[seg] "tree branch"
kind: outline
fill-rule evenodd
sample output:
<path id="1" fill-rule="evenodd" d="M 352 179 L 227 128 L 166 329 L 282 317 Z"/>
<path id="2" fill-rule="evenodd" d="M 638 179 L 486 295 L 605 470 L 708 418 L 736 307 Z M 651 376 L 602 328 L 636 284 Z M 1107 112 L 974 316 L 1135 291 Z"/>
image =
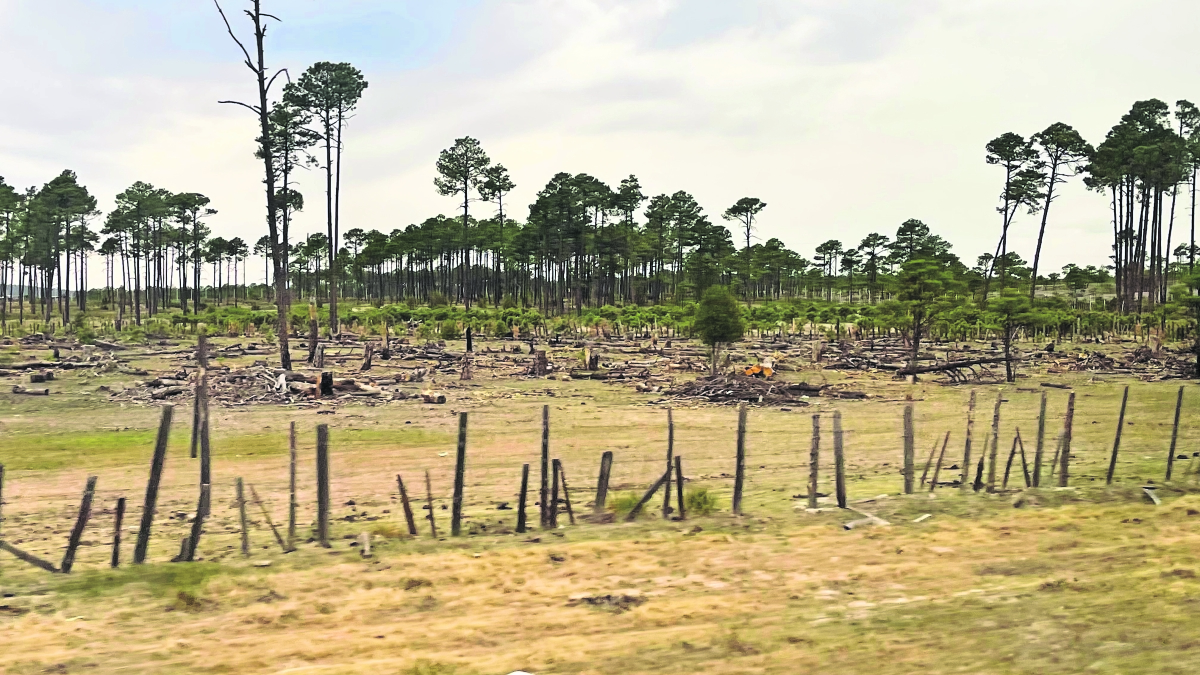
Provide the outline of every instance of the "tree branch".
<path id="1" fill-rule="evenodd" d="M 220 5 L 218 0 L 213 1 L 225 25 L 230 36 L 243 52 L 245 56 L 247 65 L 254 71 L 253 61 L 248 51 L 242 42 L 236 36 L 224 12 Z"/>
<path id="2" fill-rule="evenodd" d="M 261 113 L 260 109 L 256 106 L 252 106 L 238 101 L 234 101 L 225 100 L 217 102 L 220 104 L 232 104 L 239 105 L 248 109 L 255 113 L 256 115 Z"/>
<path id="3" fill-rule="evenodd" d="M 265 88 L 269 91 L 275 80 L 280 74 L 285 74 L 290 84 L 290 74 L 286 68 L 283 68 L 276 72 L 270 79 Z"/>

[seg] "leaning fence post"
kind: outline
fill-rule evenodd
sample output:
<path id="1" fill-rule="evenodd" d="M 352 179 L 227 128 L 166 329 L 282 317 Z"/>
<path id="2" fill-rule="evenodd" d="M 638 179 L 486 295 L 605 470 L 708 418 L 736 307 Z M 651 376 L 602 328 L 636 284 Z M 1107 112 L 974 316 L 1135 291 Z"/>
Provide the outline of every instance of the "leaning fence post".
<path id="1" fill-rule="evenodd" d="M 397 482 L 407 527 L 410 535 L 415 537 L 418 533 L 417 528 L 415 523 L 414 516 L 404 483 L 400 474 L 396 474 Z"/>
<path id="2" fill-rule="evenodd" d="M 1018 428 L 1016 434 L 1014 437 L 1008 458 L 1006 464 L 1001 487 L 1002 490 L 1006 490 L 1009 481 L 1011 469 L 1016 455 L 1019 439 L 1019 430 Z"/>
<path id="3" fill-rule="evenodd" d="M 552 461 L 552 479 L 550 499 L 550 508 L 548 516 L 549 524 L 550 528 L 558 528 L 558 522 L 559 481 L 559 474 L 560 466 L 559 461 L 556 459 Z"/>
<path id="4" fill-rule="evenodd" d="M 974 420 L 974 415 L 976 404 L 976 391 L 971 389 L 969 401 L 966 432 L 960 489 L 964 494 L 971 490 L 971 455 Z"/>
<path id="5" fill-rule="evenodd" d="M 203 529 L 204 520 L 210 509 L 210 502 L 211 486 L 203 483 L 200 487 L 200 493 L 197 504 L 197 511 L 192 526 L 190 536 L 187 540 L 187 552 L 180 551 L 182 559 L 188 562 L 192 562 L 198 549 L 198 545 Z"/>
<path id="6" fill-rule="evenodd" d="M 635 507 L 627 515 L 625 519 L 628 523 L 635 520 L 645 506 L 652 498 L 654 494 L 665 482 L 667 477 L 665 473 L 658 478 Z"/>
<path id="7" fill-rule="evenodd" d="M 1047 394 L 1043 391 L 1040 398 L 1040 402 L 1036 443 L 1034 462 L 1032 478 L 1032 487 L 1039 487 L 1041 478 L 1041 469 L 1043 461 L 1045 434 L 1045 428 L 1047 404 Z"/>
<path id="8" fill-rule="evenodd" d="M 670 514 L 671 490 L 671 473 L 673 466 L 674 444 L 674 434 L 673 411 L 669 406 L 667 409 L 668 431 L 668 437 L 666 461 L 668 478 L 665 485 L 662 515 L 664 519 L 668 519 Z"/>
<path id="9" fill-rule="evenodd" d="M 431 485 L 431 478 L 429 470 L 425 470 L 425 481 L 427 489 L 427 496 L 428 518 L 431 529 L 431 535 L 435 540 L 437 537 L 436 522 L 434 510 L 434 504 Z"/>
<path id="10" fill-rule="evenodd" d="M 951 432 L 947 431 L 938 457 L 933 476 L 930 482 L 930 486 L 929 491 L 932 492 L 936 489 L 941 468 L 950 437 Z"/>
<path id="11" fill-rule="evenodd" d="M 1074 410 L 1075 408 L 1075 393 L 1071 392 L 1068 399 L 1068 404 L 1067 411 L 1064 423 L 1062 447 L 1060 454 L 1061 467 L 1059 473 L 1059 487 L 1067 487 L 1069 483 L 1069 467 L 1070 451 L 1072 439 Z"/>
<path id="12" fill-rule="evenodd" d="M 522 475 L 517 517 L 517 522 L 516 533 L 522 533 L 526 532 L 526 506 L 530 465 L 526 462 L 522 467 Z"/>
<path id="13" fill-rule="evenodd" d="M 595 514 L 603 513 L 606 507 L 607 494 L 613 460 L 613 451 L 606 451 L 602 454 L 602 458 L 596 493 L 593 508 Z"/>
<path id="14" fill-rule="evenodd" d="M 1115 434 L 1113 449 L 1111 455 L 1106 480 L 1106 485 L 1111 485 L 1114 479 L 1119 449 L 1121 441 L 1124 420 L 1126 411 L 1129 392 L 1129 387 L 1127 384 L 1124 388 L 1117 428 Z"/>
<path id="15" fill-rule="evenodd" d="M 732 506 L 734 515 L 742 515 L 742 495 L 744 486 L 746 445 L 745 441 L 747 424 L 747 408 L 746 403 L 742 402 L 739 407 L 737 434 L 736 462 L 734 492 Z"/>
<path id="16" fill-rule="evenodd" d="M 87 480 L 76 522 L 70 534 L 67 548 L 60 566 L 61 572 L 65 574 L 71 571 L 82 536 L 85 527 L 90 516 L 91 505 L 94 497 L 97 480 L 97 476 L 90 476 Z"/>
<path id="17" fill-rule="evenodd" d="M 1173 465 L 1175 458 L 1176 449 L 1184 391 L 1185 387 L 1180 386 L 1178 393 L 1171 439 L 1170 448 L 1167 460 L 1167 464 L 1165 480 L 1170 481 L 1172 475 Z M 0 483 L 2 483 L 3 466 L 0 466 Z"/>
<path id="18" fill-rule="evenodd" d="M 145 563 L 161 479 L 165 461 L 174 406 L 169 404 L 162 407 L 161 416 L 143 508 L 142 518 L 134 553 L 134 564 L 140 564 Z"/>
<path id="19" fill-rule="evenodd" d="M 550 463 L 549 450 L 550 428 L 549 416 L 550 410 L 549 405 L 544 405 L 542 413 L 541 460 L 541 467 L 539 498 L 540 526 L 545 529 L 549 524 L 550 510 L 548 502 L 549 498 Z"/>
<path id="20" fill-rule="evenodd" d="M 674 465 L 676 482 L 678 513 L 679 520 L 686 520 L 684 490 L 684 484 L 682 468 L 682 457 L 677 454 L 674 458 Z"/>
<path id="21" fill-rule="evenodd" d="M 319 544 L 325 548 L 331 547 L 328 540 L 329 534 L 330 489 L 329 482 L 329 428 L 327 424 L 320 424 L 317 428 L 317 447 L 316 452 L 318 505 L 317 536 Z"/>
<path id="22" fill-rule="evenodd" d="M 284 553 L 291 553 L 294 549 L 290 544 L 286 543 L 276 527 L 264 503 L 259 496 L 252 484 L 249 484 L 249 488 L 252 500 L 258 506 L 274 537 Z"/>
<path id="23" fill-rule="evenodd" d="M 914 487 L 915 459 L 913 411 L 914 405 L 912 401 L 908 401 L 905 406 L 903 420 L 904 445 L 903 452 L 903 477 L 905 494 L 912 494 Z"/>
<path id="24" fill-rule="evenodd" d="M 561 483 L 564 504 L 571 526 L 576 524 L 569 495 L 569 490 L 565 473 L 565 468 L 560 459 L 555 459 L 555 472 L 558 476 Z"/>
<path id="25" fill-rule="evenodd" d="M 236 480 L 236 496 L 239 514 L 240 536 L 241 551 L 242 555 L 248 557 L 250 554 L 250 545 L 244 488 L 243 479 L 239 476 Z"/>
<path id="26" fill-rule="evenodd" d="M 843 439 L 842 418 L 840 411 L 833 411 L 833 429 L 835 464 L 836 497 L 839 508 L 846 508 L 847 504 Z"/>
<path id="27" fill-rule="evenodd" d="M 297 472 L 297 456 L 296 423 L 291 421 L 289 432 L 289 501 L 287 531 L 287 548 L 294 548 L 296 536 L 296 524 L 298 503 L 297 498 L 297 486 L 296 482 Z"/>
<path id="28" fill-rule="evenodd" d="M 110 567 L 115 569 L 119 567 L 120 561 L 120 551 L 123 519 L 126 507 L 126 497 L 120 497 L 117 502 L 114 529 Z"/>
<path id="29" fill-rule="evenodd" d="M 988 493 L 994 493 L 996 484 L 997 472 L 1000 419 L 1000 415 L 1004 392 L 1002 389 L 998 392 L 994 411 L 991 436 L 991 444 L 989 456 L 989 464 L 986 487 Z"/>
<path id="30" fill-rule="evenodd" d="M 935 439 L 923 470 L 922 476 L 919 485 L 923 490 L 929 475 L 929 471 L 932 466 L 933 461 L 938 449 L 938 444 L 935 437 Z"/>
<path id="31" fill-rule="evenodd" d="M 464 487 L 467 438 L 468 412 L 459 412 L 458 436 L 454 488 L 453 494 L 451 536 L 461 536 L 462 507 Z"/>
<path id="32" fill-rule="evenodd" d="M 820 446 L 820 415 L 815 413 L 812 417 L 812 428 L 809 465 L 808 496 L 808 508 L 813 509 L 817 509 L 817 494 Z"/>

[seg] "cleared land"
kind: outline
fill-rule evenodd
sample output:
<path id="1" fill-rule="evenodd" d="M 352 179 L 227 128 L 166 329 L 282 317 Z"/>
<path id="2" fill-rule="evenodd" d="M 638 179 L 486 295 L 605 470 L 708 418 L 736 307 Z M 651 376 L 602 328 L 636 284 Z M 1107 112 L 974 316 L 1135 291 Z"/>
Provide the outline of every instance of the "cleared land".
<path id="1" fill-rule="evenodd" d="M 601 452 L 615 452 L 613 491 L 640 494 L 663 469 L 667 417 L 656 396 L 605 382 L 483 377 L 452 390 L 446 406 L 398 400 L 378 406 L 344 405 L 331 414 L 273 406 L 213 408 L 214 498 L 198 564 L 171 563 L 195 509 L 198 464 L 187 457 L 189 406 L 178 410 L 148 565 L 108 571 L 113 508 L 119 496 L 128 498 L 124 559 L 130 559 L 158 416 L 157 408 L 107 400 L 95 390 L 139 378 L 77 371 L 60 374 L 50 398 L 0 394 L 0 462 L 7 466 L 0 537 L 57 563 L 88 475 L 99 476 L 96 502 L 72 576 L 50 575 L 0 553 L 0 669 L 4 672 L 311 673 L 693 673 L 791 673 L 828 668 L 854 673 L 1198 672 L 1200 665 L 1200 493 L 1195 484 L 1200 389 L 1188 383 L 1174 481 L 1162 483 L 1178 381 L 1143 383 L 1115 376 L 1055 375 L 1052 381 L 1077 387 L 1071 489 L 963 495 L 951 488 L 901 497 L 901 418 L 906 394 L 916 399 L 918 476 L 934 440 L 953 432 L 940 480 L 958 478 L 969 388 L 893 382 L 885 375 L 800 371 L 789 379 L 846 381 L 874 396 L 864 401 L 809 400 L 810 406 L 751 410 L 745 518 L 729 516 L 737 411 L 710 405 L 676 407 L 676 446 L 691 487 L 707 486 L 723 498 L 721 513 L 680 522 L 651 517 L 632 524 L 584 524 L 515 536 L 515 511 L 496 507 L 515 502 L 522 462 L 537 466 L 542 404 L 552 406 L 552 456 L 563 459 L 576 511 L 589 511 Z M 844 531 L 841 524 L 862 516 L 833 509 L 804 511 L 812 413 L 844 413 L 851 502 L 893 524 Z M 414 496 L 424 496 L 423 470 L 431 470 L 440 533 L 448 531 L 457 411 L 471 413 L 465 510 L 468 536 L 438 540 L 406 537 L 394 479 L 401 472 Z M 251 510 L 253 555 L 240 556 L 233 482 L 241 476 L 261 494 L 277 524 L 286 519 L 287 427 L 294 420 L 300 429 L 300 551 L 283 556 L 256 508 Z M 332 427 L 334 548 L 326 551 L 306 542 L 315 513 L 314 427 L 323 422 Z M 1041 374 L 1005 389 L 1000 440 L 1002 462 L 1018 426 L 1032 458 Z M 1123 385 L 1132 387 L 1115 485 L 1104 486 Z M 998 386 L 979 386 L 973 457 L 983 452 Z M 1050 456 L 1066 404 L 1066 391 L 1051 389 L 1047 444 Z M 833 494 L 829 415 L 825 415 L 820 492 Z M 362 531 L 374 533 L 374 557 L 364 561 L 352 545 Z M 1141 493 L 1152 480 L 1164 502 L 1156 508 Z M 1009 487 L 1024 484 L 1015 468 Z"/>

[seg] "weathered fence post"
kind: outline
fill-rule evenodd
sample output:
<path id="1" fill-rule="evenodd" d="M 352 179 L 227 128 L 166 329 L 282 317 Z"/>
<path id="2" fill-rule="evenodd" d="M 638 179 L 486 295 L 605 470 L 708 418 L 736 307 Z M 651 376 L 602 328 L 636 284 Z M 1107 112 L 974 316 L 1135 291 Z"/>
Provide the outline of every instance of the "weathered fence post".
<path id="1" fill-rule="evenodd" d="M 295 549 L 288 543 L 286 543 L 276 527 L 264 503 L 257 493 L 253 485 L 248 485 L 252 499 L 259 508 L 274 537 L 284 553 L 290 553 Z"/>
<path id="2" fill-rule="evenodd" d="M 60 566 L 61 573 L 69 574 L 73 566 L 77 550 L 90 515 L 91 505 L 94 497 L 97 480 L 97 476 L 90 476 L 87 480 L 85 489 L 82 498 L 76 522 L 70 534 L 67 548 Z"/>
<path id="3" fill-rule="evenodd" d="M 1017 429 L 1017 435 L 1014 437 L 1004 472 L 1001 488 L 1003 490 L 1007 489 L 1007 486 L 1010 476 L 1011 469 L 1015 458 L 1018 445 L 1019 435 L 1019 429 Z"/>
<path id="4" fill-rule="evenodd" d="M 960 489 L 964 494 L 971 489 L 971 455 L 974 420 L 974 415 L 976 404 L 976 390 L 971 390 L 969 399 L 966 432 Z"/>
<path id="5" fill-rule="evenodd" d="M 201 330 L 198 334 L 196 356 L 198 369 L 193 404 L 193 419 L 190 449 L 190 458 L 197 458 L 201 435 L 201 429 L 204 422 L 203 415 L 203 403 L 207 395 L 207 340 L 205 331 Z"/>
<path id="6" fill-rule="evenodd" d="M 662 515 L 664 519 L 668 519 L 670 514 L 671 509 L 670 504 L 672 495 L 671 492 L 671 475 L 673 466 L 674 444 L 674 434 L 673 411 L 669 406 L 667 409 L 668 431 L 668 437 L 666 461 L 668 478 L 665 487 L 663 504 L 662 509 Z"/>
<path id="7" fill-rule="evenodd" d="M 329 428 L 327 424 L 320 424 L 317 428 L 317 442 L 316 455 L 318 512 L 317 525 L 317 538 L 320 545 L 325 548 L 330 548 L 329 540 L 330 493 L 329 458 Z"/>
<path id="8" fill-rule="evenodd" d="M 297 497 L 297 454 L 296 423 L 291 421 L 289 432 L 289 499 L 287 533 L 287 544 L 288 548 L 294 548 L 296 536 L 296 525 L 298 504 Z"/>
<path id="9" fill-rule="evenodd" d="M 158 493 L 165 461 L 174 406 L 169 404 L 162 407 L 161 416 L 143 508 L 142 518 L 134 553 L 134 564 L 141 564 L 145 562 L 157 501 Z"/>
<path id="10" fill-rule="evenodd" d="M 3 524 L 4 487 L 5 469 L 3 464 L 0 464 L 0 538 L 2 540 Z"/>
<path id="11" fill-rule="evenodd" d="M 847 508 L 847 497 L 845 473 L 845 465 L 843 441 L 842 417 L 840 411 L 833 411 L 833 430 L 835 465 L 836 497 L 839 508 Z"/>
<path id="12" fill-rule="evenodd" d="M 1041 480 L 1041 470 L 1043 462 L 1047 403 L 1047 394 L 1043 390 L 1040 399 L 1038 426 L 1033 470 L 1032 477 L 1032 487 L 1039 487 Z"/>
<path id="13" fill-rule="evenodd" d="M 558 476 L 561 483 L 564 504 L 571 526 L 576 524 L 569 495 L 569 490 L 565 473 L 565 468 L 560 459 L 555 459 L 555 472 Z"/>
<path id="14" fill-rule="evenodd" d="M 820 443 L 820 415 L 815 413 L 812 417 L 812 426 L 809 465 L 808 496 L 808 508 L 813 509 L 817 508 L 817 494 L 819 463 Z"/>
<path id="15" fill-rule="evenodd" d="M 427 496 L 428 518 L 431 529 L 431 534 L 434 539 L 437 539 L 436 520 L 434 510 L 434 504 L 431 485 L 431 478 L 429 470 L 425 470 L 425 479 L 427 490 Z"/>
<path id="16" fill-rule="evenodd" d="M 1016 435 L 1016 441 L 1018 445 L 1022 466 L 1023 476 L 1026 488 L 1032 487 L 1032 480 L 1026 456 L 1026 452 L 1023 444 L 1023 440 L 1018 429 Z"/>
<path id="17" fill-rule="evenodd" d="M 558 528 L 558 512 L 559 490 L 559 474 L 560 466 L 559 461 L 556 459 L 552 461 L 552 477 L 550 501 L 550 509 L 548 517 L 550 528 Z"/>
<path id="18" fill-rule="evenodd" d="M 120 563 L 120 548 L 121 544 L 123 520 L 126 507 L 126 497 L 120 497 L 117 502 L 115 517 L 114 531 L 110 564 L 110 568 L 118 568 Z"/>
<path id="19" fill-rule="evenodd" d="M 996 484 L 997 473 L 999 436 L 1000 424 L 1000 414 L 1004 393 L 1002 388 L 998 393 L 994 411 L 991 435 L 991 444 L 989 456 L 989 464 L 986 487 L 988 493 L 994 493 Z"/>
<path id="20" fill-rule="evenodd" d="M 903 452 L 903 477 L 905 494 L 912 494 L 914 489 L 915 453 L 914 420 L 913 422 L 914 406 L 913 401 L 908 401 L 905 406 L 903 420 L 904 445 Z"/>
<path id="21" fill-rule="evenodd" d="M 1165 480 L 1170 481 L 1172 476 L 1173 466 L 1175 457 L 1180 420 L 1184 391 L 1185 387 L 1181 386 L 1178 391 L 1170 447 L 1168 456 Z M 2 484 L 3 467 L 0 465 L 0 484 Z"/>
<path id="22" fill-rule="evenodd" d="M 211 486 L 205 484 L 200 486 L 200 493 L 198 498 L 196 514 L 191 529 L 190 537 L 186 539 L 187 543 L 186 551 L 181 551 L 181 559 L 190 562 L 194 560 L 203 528 L 204 521 L 209 511 Z"/>
<path id="23" fill-rule="evenodd" d="M 1122 434 L 1129 392 L 1129 387 L 1127 384 L 1124 389 L 1115 437 L 1106 479 L 1106 484 L 1111 485 L 1114 479 L 1119 450 Z"/>
<path id="24" fill-rule="evenodd" d="M 250 554 L 250 545 L 243 479 L 239 476 L 236 480 L 236 497 L 239 515 L 240 537 L 240 549 L 243 556 L 248 557 Z"/>
<path id="25" fill-rule="evenodd" d="M 522 475 L 517 517 L 517 522 L 516 533 L 525 533 L 527 528 L 526 521 L 526 506 L 530 465 L 526 462 L 522 467 Z"/>
<path id="26" fill-rule="evenodd" d="M 738 414 L 735 479 L 732 507 L 734 515 L 742 515 L 742 495 L 744 487 L 745 471 L 746 440 L 747 422 L 747 407 L 745 402 L 740 404 Z"/>
<path id="27" fill-rule="evenodd" d="M 940 451 L 938 457 L 933 476 L 930 482 L 930 486 L 929 491 L 932 492 L 936 489 L 941 468 L 946 450 L 948 446 L 948 442 L 950 438 L 951 432 L 947 431 Z"/>
<path id="28" fill-rule="evenodd" d="M 1060 458 L 1061 464 L 1058 478 L 1060 487 L 1067 487 L 1069 484 L 1069 469 L 1070 451 L 1072 439 L 1074 410 L 1075 410 L 1075 393 L 1071 392 L 1068 399 L 1068 405 L 1064 423 L 1062 447 L 1060 453 Z"/>
<path id="29" fill-rule="evenodd" d="M 404 484 L 401 475 L 397 474 L 396 478 L 407 527 L 410 535 L 415 537 L 418 533 L 410 501 Z"/>
<path id="30" fill-rule="evenodd" d="M 459 412 L 458 437 L 452 511 L 451 536 L 461 536 L 462 506 L 464 489 L 467 440 L 468 412 Z"/>
<path id="31" fill-rule="evenodd" d="M 550 523 L 549 487 L 550 473 L 549 441 L 550 437 L 549 405 L 544 405 L 542 413 L 541 460 L 541 467 L 539 498 L 540 526 L 545 529 Z"/>
<path id="32" fill-rule="evenodd" d="M 665 484 L 667 477 L 665 473 L 656 480 L 656 481 L 649 489 L 638 503 L 629 513 L 625 518 L 626 522 L 631 522 L 635 520 L 645 506 L 653 497 L 656 491 Z"/>
<path id="33" fill-rule="evenodd" d="M 935 437 L 935 439 L 923 470 L 922 476 L 919 484 L 919 488 L 923 489 L 929 476 L 929 471 L 932 466 L 934 458 L 937 453 L 938 448 L 938 444 Z"/>
<path id="34" fill-rule="evenodd" d="M 682 457 L 677 454 L 674 458 L 674 462 L 677 496 L 678 516 L 679 520 L 686 520 L 684 489 L 684 485 L 682 467 Z"/>
<path id="35" fill-rule="evenodd" d="M 613 460 L 613 451 L 605 451 L 602 455 L 601 463 L 595 499 L 593 507 L 593 513 L 598 514 L 603 513 L 606 507 L 607 494 Z"/>

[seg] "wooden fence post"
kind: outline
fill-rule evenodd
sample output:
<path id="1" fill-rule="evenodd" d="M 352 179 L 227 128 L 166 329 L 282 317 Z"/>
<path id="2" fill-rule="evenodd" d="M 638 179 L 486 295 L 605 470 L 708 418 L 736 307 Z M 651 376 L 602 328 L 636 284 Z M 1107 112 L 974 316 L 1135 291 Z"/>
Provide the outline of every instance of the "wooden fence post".
<path id="1" fill-rule="evenodd" d="M 85 528 L 90 516 L 91 505 L 94 497 L 97 480 L 97 476 L 88 476 L 85 489 L 82 498 L 76 522 L 70 534 L 67 548 L 60 566 L 61 573 L 69 574 L 73 566 L 77 551 Z"/>
<path id="2" fill-rule="evenodd" d="M 156 508 L 158 494 L 167 451 L 174 406 L 169 404 L 163 406 L 161 410 L 161 416 L 143 508 L 142 518 L 134 553 L 134 564 L 142 564 L 146 559 L 151 531 Z"/>
<path id="3" fill-rule="evenodd" d="M 427 490 L 427 496 L 428 518 L 431 529 L 431 534 L 434 539 L 437 539 L 436 520 L 434 510 L 434 504 L 431 485 L 431 478 L 430 473 L 427 469 L 425 472 L 425 479 Z"/>
<path id="4" fill-rule="evenodd" d="M 462 506 L 464 489 L 467 440 L 468 412 L 459 412 L 458 436 L 454 488 L 452 506 L 451 536 L 461 536 Z"/>
<path id="5" fill-rule="evenodd" d="M 1185 387 L 1181 386 L 1178 391 L 1175 413 L 1169 452 L 1167 460 L 1167 464 L 1165 480 L 1170 481 L 1172 476 L 1173 465 L 1175 457 L 1180 420 L 1184 391 Z M 2 484 L 3 467 L 0 465 L 0 484 Z"/>
<path id="6" fill-rule="evenodd" d="M 903 477 L 905 494 L 912 494 L 914 489 L 915 457 L 915 446 L 913 413 L 913 401 L 908 401 L 905 406 L 903 420 L 904 445 L 903 452 Z"/>
<path id="7" fill-rule="evenodd" d="M 613 460 L 613 451 L 606 451 L 602 454 L 602 458 L 598 480 L 596 495 L 593 507 L 593 513 L 598 514 L 603 513 L 606 507 L 607 494 Z"/>
<path id="8" fill-rule="evenodd" d="M 738 417 L 735 479 L 732 509 L 735 515 L 742 515 L 742 495 L 744 487 L 745 471 L 746 440 L 747 422 L 747 407 L 745 401 L 739 405 Z"/>
<path id="9" fill-rule="evenodd" d="M 549 526 L 550 518 L 549 492 L 550 468 L 549 446 L 550 432 L 550 424 L 549 420 L 550 406 L 544 404 L 542 414 L 541 461 L 541 467 L 539 498 L 540 525 L 543 529 Z"/>
<path id="10" fill-rule="evenodd" d="M 1022 466 L 1022 471 L 1025 484 L 1026 487 L 1032 487 L 1032 481 L 1023 441 L 1018 428 L 1016 435 L 1016 441 L 1018 445 Z"/>
<path id="11" fill-rule="evenodd" d="M 3 527 L 3 516 L 4 494 L 4 490 L 5 468 L 3 464 L 0 464 L 0 539 L 2 539 Z"/>
<path id="12" fill-rule="evenodd" d="M 114 569 L 118 568 L 120 563 L 120 548 L 121 544 L 123 520 L 126 507 L 126 497 L 120 497 L 117 502 L 115 517 L 114 531 L 110 563 L 110 567 Z"/>
<path id="13" fill-rule="evenodd" d="M 655 493 L 665 482 L 667 478 L 665 473 L 656 480 L 656 481 L 649 489 L 638 503 L 629 513 L 625 518 L 626 522 L 631 522 L 635 520 L 645 506 L 653 497 Z"/>
<path id="14" fill-rule="evenodd" d="M 318 511 L 317 528 L 317 538 L 320 545 L 325 548 L 331 548 L 328 540 L 329 534 L 330 498 L 329 453 L 329 428 L 327 424 L 320 424 L 317 428 L 317 442 L 316 455 Z"/>
<path id="15" fill-rule="evenodd" d="M 1004 392 L 1002 388 L 998 393 L 994 411 L 991 435 L 991 444 L 989 456 L 989 464 L 986 487 L 988 493 L 994 493 L 996 484 L 997 472 L 999 435 L 1000 423 L 1000 414 Z"/>
<path id="16" fill-rule="evenodd" d="M 522 467 L 522 475 L 517 517 L 517 522 L 516 533 L 525 533 L 527 528 L 526 519 L 526 506 L 530 465 L 526 462 Z"/>
<path id="17" fill-rule="evenodd" d="M 936 456 L 938 448 L 938 444 L 935 437 L 935 439 L 923 470 L 922 476 L 919 484 L 919 488 L 923 489 L 929 476 L 929 471 L 932 466 L 935 455 Z"/>
<path id="18" fill-rule="evenodd" d="M 252 499 L 259 508 L 274 537 L 284 553 L 290 553 L 295 549 L 288 543 L 286 543 L 276 527 L 264 503 L 257 493 L 253 485 L 248 485 Z"/>
<path id="19" fill-rule="evenodd" d="M 552 461 L 552 479 L 550 501 L 550 508 L 548 516 L 550 528 L 558 528 L 558 512 L 559 490 L 559 474 L 560 466 L 559 461 L 556 459 Z"/>
<path id="20" fill-rule="evenodd" d="M 404 484 L 401 475 L 398 473 L 396 477 L 399 490 L 402 506 L 404 513 L 407 527 L 410 535 L 415 537 L 418 533 L 410 501 Z"/>
<path id="21" fill-rule="evenodd" d="M 201 430 L 203 422 L 203 401 L 206 397 L 207 391 L 207 380 L 206 376 L 207 362 L 207 342 L 206 333 L 202 330 L 198 333 L 197 340 L 196 356 L 198 369 L 193 404 L 193 419 L 190 449 L 190 458 L 194 459 L 198 457 L 198 449 L 200 444 Z"/>
<path id="22" fill-rule="evenodd" d="M 210 501 L 211 485 L 204 484 L 200 486 L 200 493 L 198 498 L 196 514 L 191 529 L 190 537 L 186 539 L 187 543 L 187 551 L 181 551 L 181 559 L 192 562 L 198 549 L 198 545 L 203 529 L 204 521 L 210 509 Z"/>
<path id="23" fill-rule="evenodd" d="M 808 496 L 808 508 L 813 509 L 817 508 L 817 494 L 819 463 L 820 443 L 820 415 L 815 413 L 812 417 L 812 426 L 809 465 Z"/>
<path id="24" fill-rule="evenodd" d="M 250 554 L 250 546 L 244 489 L 243 479 L 239 476 L 236 480 L 236 496 L 239 514 L 240 538 L 240 549 L 243 556 L 248 557 Z"/>
<path id="25" fill-rule="evenodd" d="M 1047 404 L 1047 394 L 1043 391 L 1040 398 L 1040 402 L 1036 443 L 1032 480 L 1032 487 L 1039 487 L 1041 480 L 1041 470 L 1043 462 L 1045 434 L 1045 428 Z"/>
<path id="26" fill-rule="evenodd" d="M 965 443 L 960 488 L 961 492 L 966 493 L 971 490 L 971 455 L 974 420 L 974 415 L 976 404 L 976 390 L 971 390 L 969 399 Z"/>
<path id="27" fill-rule="evenodd" d="M 1017 434 L 1013 439 L 1009 455 L 1007 459 L 1006 466 L 1004 471 L 1001 489 L 1006 491 L 1010 475 L 1011 470 L 1017 451 L 1019 436 L 1019 429 L 1017 429 Z"/>
<path id="28" fill-rule="evenodd" d="M 671 492 L 671 475 L 673 467 L 674 443 L 674 434 L 673 411 L 669 406 L 667 409 L 668 429 L 668 437 L 666 461 L 668 478 L 665 487 L 663 504 L 662 509 L 662 517 L 668 520 L 671 509 L 670 504 L 672 495 Z"/>
<path id="29" fill-rule="evenodd" d="M 555 459 L 555 472 L 558 476 L 561 483 L 564 504 L 571 526 L 576 524 L 569 495 L 569 490 L 565 473 L 565 468 L 560 459 Z"/>
<path id="30" fill-rule="evenodd" d="M 1129 392 L 1129 387 L 1127 384 L 1124 389 L 1115 437 L 1106 479 L 1106 484 L 1111 485 L 1114 479 L 1119 450 L 1122 434 Z"/>
<path id="31" fill-rule="evenodd" d="M 846 487 L 842 421 L 841 411 L 833 411 L 833 429 L 835 464 L 836 497 L 839 508 L 847 508 L 847 492 Z"/>
<path id="32" fill-rule="evenodd" d="M 297 497 L 297 456 L 296 423 L 291 421 L 289 432 L 289 499 L 287 533 L 287 547 L 294 549 L 296 536 L 296 525 L 298 504 Z"/>
<path id="33" fill-rule="evenodd" d="M 678 513 L 679 520 L 686 520 L 684 489 L 684 484 L 682 468 L 682 457 L 677 454 L 674 458 L 674 464 L 676 484 Z"/>
<path id="34" fill-rule="evenodd" d="M 932 492 L 936 489 L 941 468 L 950 437 L 951 432 L 947 430 L 934 470 L 934 474 L 930 482 L 930 486 L 929 491 Z"/>
<path id="35" fill-rule="evenodd" d="M 1069 484 L 1069 465 L 1073 428 L 1073 421 L 1075 406 L 1075 393 L 1071 392 L 1068 399 L 1068 405 L 1064 425 L 1062 447 L 1060 453 L 1059 487 L 1067 487 Z"/>

